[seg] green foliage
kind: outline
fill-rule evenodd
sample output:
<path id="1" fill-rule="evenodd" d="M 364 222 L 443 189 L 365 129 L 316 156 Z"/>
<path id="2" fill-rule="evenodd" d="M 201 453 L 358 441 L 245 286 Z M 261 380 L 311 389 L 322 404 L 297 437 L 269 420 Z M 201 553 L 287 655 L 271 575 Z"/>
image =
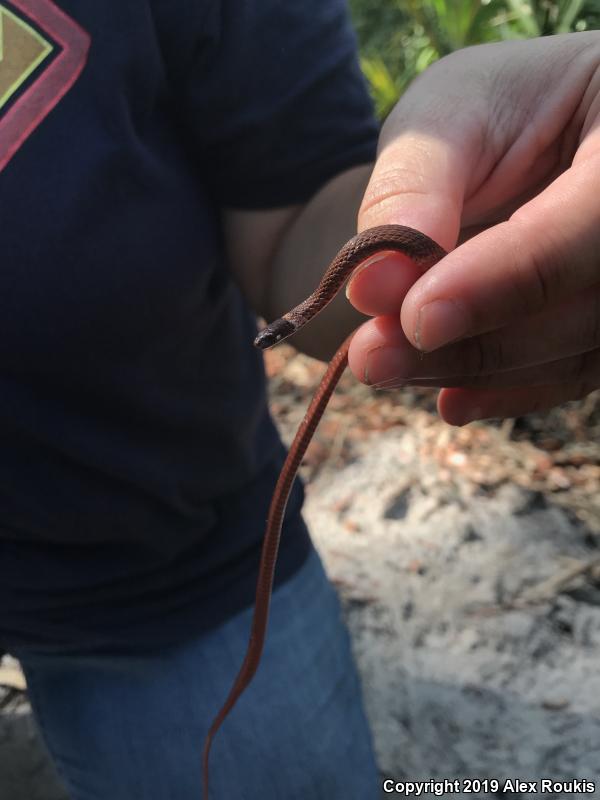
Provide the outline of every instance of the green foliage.
<path id="1" fill-rule="evenodd" d="M 350 5 L 360 44 L 362 68 L 369 82 L 380 118 L 384 118 L 412 79 L 435 60 L 457 49 L 472 45 L 508 39 L 525 38 L 600 27 L 600 0 L 350 0 Z"/>
<path id="2" fill-rule="evenodd" d="M 513 31 L 522 36 L 531 37 L 564 33 L 572 31 L 596 28 L 600 22 L 600 5 L 597 0 L 506 0 L 507 9 L 503 20 L 497 20 L 497 24 L 509 35 Z"/>

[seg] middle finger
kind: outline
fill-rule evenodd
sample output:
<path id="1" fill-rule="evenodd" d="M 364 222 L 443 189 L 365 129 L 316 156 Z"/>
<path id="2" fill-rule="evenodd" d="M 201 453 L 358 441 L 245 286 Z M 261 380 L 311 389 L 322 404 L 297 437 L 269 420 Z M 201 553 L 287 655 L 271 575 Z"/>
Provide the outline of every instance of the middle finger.
<path id="1" fill-rule="evenodd" d="M 420 353 L 408 342 L 397 316 L 378 317 L 365 323 L 354 336 L 349 353 L 349 365 L 356 377 L 369 385 L 397 382 L 415 382 L 419 379 L 440 380 L 434 385 L 463 385 L 467 378 L 489 378 L 485 385 L 507 385 L 499 378 L 501 374 L 574 358 L 584 359 L 583 354 L 600 347 L 600 284 L 579 294 L 562 303 L 500 329 L 451 344 L 429 353 Z M 460 379 L 460 383 L 443 383 L 449 379 Z M 578 369 L 576 360 L 569 368 Z"/>

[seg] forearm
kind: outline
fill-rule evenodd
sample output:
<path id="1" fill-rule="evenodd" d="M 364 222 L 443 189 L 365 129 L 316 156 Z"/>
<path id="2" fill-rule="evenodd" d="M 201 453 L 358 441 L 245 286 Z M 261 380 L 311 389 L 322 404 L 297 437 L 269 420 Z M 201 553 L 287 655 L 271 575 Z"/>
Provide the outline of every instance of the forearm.
<path id="1" fill-rule="evenodd" d="M 269 319 L 276 318 L 300 302 L 315 289 L 327 266 L 341 246 L 356 233 L 357 215 L 372 169 L 372 164 L 346 171 L 326 184 L 297 217 L 288 230 L 272 262 L 266 302 L 266 311 Z M 328 360 L 346 336 L 366 319 L 350 305 L 342 292 L 324 311 L 291 340 L 294 346 L 306 354 L 322 360 Z"/>

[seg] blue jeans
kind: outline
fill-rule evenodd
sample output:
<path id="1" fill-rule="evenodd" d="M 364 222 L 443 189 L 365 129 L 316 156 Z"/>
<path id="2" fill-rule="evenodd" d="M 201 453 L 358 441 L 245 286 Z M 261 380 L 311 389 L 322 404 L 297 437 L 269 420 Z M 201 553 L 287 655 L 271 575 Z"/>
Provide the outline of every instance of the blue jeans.
<path id="1" fill-rule="evenodd" d="M 48 748 L 73 800 L 201 800 L 201 752 L 206 729 L 226 696 L 245 651 L 251 614 L 249 609 L 228 621 L 225 625 L 175 649 L 144 656 L 88 655 L 55 655 L 18 652 L 27 680 L 33 709 Z M 360 695 L 360 688 L 337 598 L 324 573 L 318 556 L 314 552 L 299 572 L 274 593 L 267 644 L 257 677 L 216 736 L 211 755 L 211 800 L 373 800 L 380 797 L 380 784 Z"/>

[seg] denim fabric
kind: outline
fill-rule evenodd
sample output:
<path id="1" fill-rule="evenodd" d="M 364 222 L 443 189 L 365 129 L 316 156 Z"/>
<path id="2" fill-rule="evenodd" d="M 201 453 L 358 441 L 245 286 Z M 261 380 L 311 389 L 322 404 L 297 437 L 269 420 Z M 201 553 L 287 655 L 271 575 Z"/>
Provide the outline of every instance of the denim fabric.
<path id="1" fill-rule="evenodd" d="M 227 693 L 245 652 L 251 613 L 248 609 L 220 627 L 183 646 L 148 655 L 54 655 L 17 652 L 27 678 L 32 704 L 47 746 L 74 800 L 201 800 L 201 752 L 206 729 Z M 211 753 L 211 800 L 374 800 L 380 796 L 378 776 L 346 629 L 341 620 L 338 598 L 325 576 L 318 556 L 314 552 L 299 572 L 274 593 L 268 640 L 256 679 L 218 733 Z"/>

